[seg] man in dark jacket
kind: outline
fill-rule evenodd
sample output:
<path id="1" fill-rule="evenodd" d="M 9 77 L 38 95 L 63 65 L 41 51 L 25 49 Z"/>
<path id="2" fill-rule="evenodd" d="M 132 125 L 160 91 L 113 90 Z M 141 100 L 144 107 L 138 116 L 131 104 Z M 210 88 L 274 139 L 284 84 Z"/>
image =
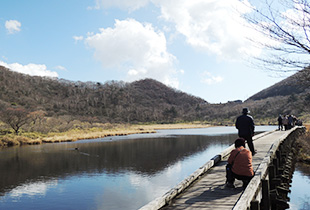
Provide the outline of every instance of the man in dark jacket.
<path id="1" fill-rule="evenodd" d="M 244 138 L 247 142 L 249 148 L 252 153 L 252 156 L 254 156 L 256 152 L 255 152 L 252 138 L 254 135 L 254 127 L 255 129 L 254 122 L 252 116 L 251 116 L 247 114 L 251 112 L 247 109 L 249 108 L 243 108 L 242 113 L 242 115 L 238 117 L 236 121 L 236 125 L 235 125 L 238 130 L 238 135 L 240 138 Z"/>

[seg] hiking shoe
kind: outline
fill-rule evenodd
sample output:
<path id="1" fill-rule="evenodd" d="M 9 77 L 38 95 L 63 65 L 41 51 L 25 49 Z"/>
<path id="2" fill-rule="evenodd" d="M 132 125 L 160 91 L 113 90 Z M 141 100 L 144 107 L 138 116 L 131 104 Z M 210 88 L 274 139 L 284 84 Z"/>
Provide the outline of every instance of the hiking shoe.
<path id="1" fill-rule="evenodd" d="M 249 181 L 244 180 L 241 182 L 243 182 L 243 186 L 242 187 L 244 191 L 249 183 Z"/>
<path id="2" fill-rule="evenodd" d="M 235 188 L 234 184 L 230 183 L 226 183 L 225 188 Z"/>

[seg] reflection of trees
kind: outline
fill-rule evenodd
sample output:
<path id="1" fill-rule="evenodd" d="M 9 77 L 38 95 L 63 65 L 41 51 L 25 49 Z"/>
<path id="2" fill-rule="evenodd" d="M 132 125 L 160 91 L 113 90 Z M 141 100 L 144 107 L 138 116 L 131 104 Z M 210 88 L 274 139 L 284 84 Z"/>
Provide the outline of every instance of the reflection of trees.
<path id="1" fill-rule="evenodd" d="M 4 152 L 0 154 L 1 161 L 0 164 L 1 171 L 0 176 L 0 192 L 3 192 L 29 180 L 50 179 L 50 178 L 71 176 L 83 173 L 121 173 L 125 171 L 131 171 L 151 175 L 159 172 L 178 161 L 183 159 L 195 153 L 203 151 L 213 144 L 229 144 L 234 141 L 235 135 L 230 136 L 180 136 L 165 138 L 131 139 L 133 140 L 75 144 L 49 145 L 28 147 L 3 150 Z M 77 145 L 80 150 L 73 150 Z"/>
<path id="2" fill-rule="evenodd" d="M 301 172 L 303 176 L 307 176 L 310 180 L 310 168 L 309 164 L 301 163 L 297 163 L 296 167 L 296 171 L 297 170 Z"/>

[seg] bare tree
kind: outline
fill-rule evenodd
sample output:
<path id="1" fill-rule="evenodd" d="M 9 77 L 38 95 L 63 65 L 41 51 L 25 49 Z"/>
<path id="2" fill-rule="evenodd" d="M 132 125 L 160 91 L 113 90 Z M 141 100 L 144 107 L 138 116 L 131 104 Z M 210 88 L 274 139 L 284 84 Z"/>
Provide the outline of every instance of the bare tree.
<path id="1" fill-rule="evenodd" d="M 36 110 L 38 111 L 34 111 L 29 113 L 29 117 L 31 120 L 33 124 L 39 123 L 40 124 L 41 124 L 44 117 L 45 116 L 48 114 L 44 111 L 42 110 Z"/>
<path id="2" fill-rule="evenodd" d="M 298 71 L 310 66 L 310 5 L 308 0 L 265 0 L 262 8 L 252 8 L 253 12 L 245 17 L 257 31 L 270 40 L 266 42 L 262 42 L 258 40 L 252 39 L 254 42 L 264 48 L 264 52 L 262 56 L 257 59 L 264 69 L 281 72 Z"/>
<path id="3" fill-rule="evenodd" d="M 18 135 L 19 129 L 24 125 L 29 122 L 30 119 L 29 114 L 24 108 L 7 108 L 5 111 L 1 112 L 1 120 L 6 123 L 14 130 L 16 135 Z"/>

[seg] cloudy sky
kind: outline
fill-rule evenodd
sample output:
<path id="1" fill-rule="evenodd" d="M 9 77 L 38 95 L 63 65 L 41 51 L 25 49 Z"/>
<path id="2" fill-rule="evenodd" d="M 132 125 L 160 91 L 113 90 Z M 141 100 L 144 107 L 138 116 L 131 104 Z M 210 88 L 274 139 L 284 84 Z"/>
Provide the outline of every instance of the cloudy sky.
<path id="1" fill-rule="evenodd" d="M 211 103 L 217 103 L 235 100 L 244 100 L 261 90 L 285 78 L 272 76 L 270 72 L 258 69 L 250 64 L 251 56 L 259 56 L 263 49 L 253 47 L 248 38 L 263 39 L 256 32 L 251 29 L 241 15 L 251 12 L 249 5 L 255 6 L 259 1 L 219 0 L 79 0 L 55 0 L 51 1 L 31 0 L 5 0 L 0 2 L 0 64 L 16 71 L 32 75 L 49 76 L 67 79 L 73 81 L 84 81 L 104 82 L 113 80 L 129 82 L 145 78 L 153 78 L 179 90 L 202 98 Z"/>

